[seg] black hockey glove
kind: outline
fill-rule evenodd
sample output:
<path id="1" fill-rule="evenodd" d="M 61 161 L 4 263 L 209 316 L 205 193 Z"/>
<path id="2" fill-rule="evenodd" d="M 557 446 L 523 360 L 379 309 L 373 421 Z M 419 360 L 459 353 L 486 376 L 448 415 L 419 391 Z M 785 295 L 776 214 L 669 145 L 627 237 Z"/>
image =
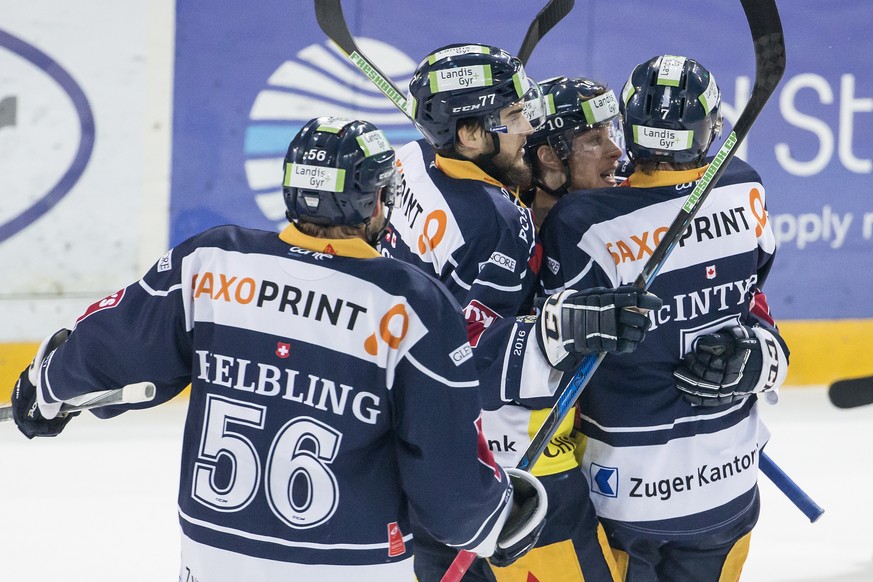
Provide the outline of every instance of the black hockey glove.
<path id="1" fill-rule="evenodd" d="M 536 477 L 525 471 L 515 468 L 504 469 L 513 485 L 513 507 L 512 512 L 500 532 L 494 553 L 488 559 L 493 566 L 500 567 L 509 566 L 528 552 L 535 546 L 545 525 L 545 517 L 548 507 L 548 502 L 545 490 Z"/>
<path id="2" fill-rule="evenodd" d="M 11 399 L 13 418 L 20 431 L 29 439 L 36 437 L 51 437 L 59 435 L 66 425 L 78 412 L 60 415 L 50 420 L 44 418 L 40 412 L 37 404 L 36 383 L 40 367 L 45 358 L 55 349 L 66 340 L 71 330 L 62 329 L 52 336 L 41 345 L 36 357 L 31 364 L 21 374 L 12 392 Z"/>
<path id="3" fill-rule="evenodd" d="M 676 385 L 687 401 L 696 406 L 720 406 L 742 400 L 750 395 L 776 390 L 787 372 L 787 360 L 772 333 L 762 328 L 754 328 L 742 325 L 735 325 L 711 334 L 701 336 L 695 340 L 692 351 L 685 355 L 682 364 L 673 371 Z"/>
<path id="4" fill-rule="evenodd" d="M 548 297 L 543 304 L 536 328 L 537 341 L 550 366 L 562 371 L 568 371 L 577 367 L 584 356 L 598 352 L 631 353 L 644 338 L 651 323 L 645 311 L 660 308 L 663 303 L 657 296 L 628 286 L 615 289 L 595 288 L 579 291 L 567 290 Z"/>

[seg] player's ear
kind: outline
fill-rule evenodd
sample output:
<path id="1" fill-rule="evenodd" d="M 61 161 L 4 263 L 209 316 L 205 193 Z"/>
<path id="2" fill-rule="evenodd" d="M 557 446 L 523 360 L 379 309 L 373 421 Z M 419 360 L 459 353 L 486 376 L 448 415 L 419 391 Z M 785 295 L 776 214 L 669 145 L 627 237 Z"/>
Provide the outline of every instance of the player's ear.
<path id="1" fill-rule="evenodd" d="M 470 125 L 464 124 L 458 126 L 456 143 L 460 152 L 465 150 L 469 151 L 478 152 L 484 148 L 484 143 L 485 133 L 483 128 L 479 125 Z"/>
<path id="2" fill-rule="evenodd" d="M 563 163 L 551 147 L 545 144 L 544 144 L 536 149 L 536 155 L 538 163 L 543 167 L 553 170 L 561 171 L 563 167 Z"/>

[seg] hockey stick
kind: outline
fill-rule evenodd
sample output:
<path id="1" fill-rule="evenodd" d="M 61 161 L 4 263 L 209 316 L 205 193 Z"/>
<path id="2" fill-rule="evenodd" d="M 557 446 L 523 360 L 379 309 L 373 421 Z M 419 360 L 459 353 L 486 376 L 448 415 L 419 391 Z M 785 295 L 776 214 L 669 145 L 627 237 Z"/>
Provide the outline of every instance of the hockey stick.
<path id="1" fill-rule="evenodd" d="M 759 466 L 760 470 L 778 487 L 813 524 L 825 511 L 817 504 L 778 466 L 761 449 Z"/>
<path id="2" fill-rule="evenodd" d="M 745 137 L 760 112 L 780 81 L 785 69 L 785 48 L 781 22 L 774 0 L 741 0 L 753 38 L 756 61 L 756 73 L 755 84 L 749 102 L 723 145 L 687 200 L 634 283 L 637 288 L 647 290 L 668 257 L 735 153 L 735 148 Z M 316 16 L 322 30 L 377 87 L 409 117 L 405 100 L 397 88 L 358 48 L 344 18 L 340 0 L 315 0 Z M 590 378 L 606 355 L 603 353 L 586 357 L 563 392 L 517 464 L 517 469 L 528 470 L 540 456 L 563 420 L 572 408 Z M 460 551 L 441 582 L 459 582 L 476 556 L 472 552 Z M 792 482 L 777 483 L 795 504 L 801 507 L 801 500 L 807 500 L 816 507 L 810 498 Z M 540 33 L 534 22 L 527 32 L 535 41 L 523 43 L 522 49 L 529 43 L 528 53 L 557 20 Z M 537 16 L 538 19 L 552 5 L 557 11 L 564 8 L 552 2 Z M 761 452 L 761 463 L 776 466 Z"/>
<path id="3" fill-rule="evenodd" d="M 847 409 L 873 404 L 873 376 L 839 380 L 832 383 L 828 389 L 828 397 L 831 403 L 838 408 Z"/>
<path id="4" fill-rule="evenodd" d="M 572 10 L 575 0 L 550 0 L 547 4 L 537 15 L 531 23 L 527 31 L 526 35 L 516 56 L 526 65 L 534 49 L 541 39 L 546 34 L 561 20 Z"/>
<path id="5" fill-rule="evenodd" d="M 741 0 L 753 38 L 756 63 L 755 84 L 749 102 L 732 130 L 681 209 L 679 213 L 643 268 L 633 285 L 636 289 L 647 290 L 720 177 L 735 154 L 737 147 L 747 135 L 753 123 L 776 88 L 785 70 L 785 49 L 781 21 L 774 0 Z M 575 403 L 606 354 L 602 353 L 586 357 L 517 464 L 519 469 L 528 469 L 539 457 L 563 420 Z M 761 450 L 759 467 L 813 523 L 823 513 L 822 509 L 780 469 L 765 453 Z"/>
<path id="6" fill-rule="evenodd" d="M 60 410 L 60 415 L 101 407 L 125 404 L 136 404 L 153 400 L 156 392 L 154 383 L 148 382 L 141 382 L 127 385 L 119 389 L 90 393 L 65 401 Z M 12 405 L 0 406 L 0 422 L 13 420 Z"/>
<path id="7" fill-rule="evenodd" d="M 409 117 L 406 100 L 403 91 L 368 58 L 359 48 L 347 25 L 342 8 L 341 0 L 315 0 L 315 11 L 317 22 L 323 31 L 348 57 L 353 64 L 396 106 Z M 525 64 L 542 37 L 570 12 L 576 0 L 549 0 L 546 6 L 539 12 L 531 23 L 521 46 L 518 58 Z"/>
<path id="8" fill-rule="evenodd" d="M 362 53 L 350 32 L 342 10 L 341 0 L 315 0 L 315 12 L 317 21 L 320 27 L 330 40 L 336 44 L 347 56 L 354 65 L 396 106 L 409 117 L 406 102 L 403 91 L 368 58 Z"/>

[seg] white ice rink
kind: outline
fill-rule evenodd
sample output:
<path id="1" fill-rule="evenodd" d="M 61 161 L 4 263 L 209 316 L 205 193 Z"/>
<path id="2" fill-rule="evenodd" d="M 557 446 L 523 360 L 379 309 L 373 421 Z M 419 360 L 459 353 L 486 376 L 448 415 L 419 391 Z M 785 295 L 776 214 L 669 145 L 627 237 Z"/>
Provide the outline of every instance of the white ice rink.
<path id="1" fill-rule="evenodd" d="M 10 424 L 0 425 L 0 497 L 4 509 L 0 525 L 0 582 L 172 582 L 178 578 L 178 525 L 175 509 L 177 469 L 185 403 L 171 403 L 152 410 L 128 413 L 110 421 L 99 421 L 87 413 L 76 419 L 59 438 L 28 441 Z M 764 414 L 773 433 L 768 454 L 827 511 L 813 525 L 762 476 L 763 509 L 743 578 L 743 582 L 873 582 L 873 457 L 867 448 L 873 443 L 873 406 L 851 410 L 838 410 L 830 405 L 822 388 L 786 389 L 777 407 L 765 407 Z"/>

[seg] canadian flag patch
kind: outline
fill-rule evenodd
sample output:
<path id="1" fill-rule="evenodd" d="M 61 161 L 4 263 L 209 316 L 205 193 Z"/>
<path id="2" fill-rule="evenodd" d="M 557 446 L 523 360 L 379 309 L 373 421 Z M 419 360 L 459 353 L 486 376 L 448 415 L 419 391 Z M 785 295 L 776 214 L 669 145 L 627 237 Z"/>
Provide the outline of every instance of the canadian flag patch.
<path id="1" fill-rule="evenodd" d="M 717 273 L 716 272 L 716 266 L 714 265 L 709 265 L 711 266 L 706 266 L 705 270 L 707 279 L 712 279 L 716 278 Z"/>
<path id="2" fill-rule="evenodd" d="M 389 557 L 395 557 L 404 554 L 406 551 L 402 533 L 397 522 L 392 522 L 387 525 L 388 531 L 389 548 L 388 551 Z"/>

